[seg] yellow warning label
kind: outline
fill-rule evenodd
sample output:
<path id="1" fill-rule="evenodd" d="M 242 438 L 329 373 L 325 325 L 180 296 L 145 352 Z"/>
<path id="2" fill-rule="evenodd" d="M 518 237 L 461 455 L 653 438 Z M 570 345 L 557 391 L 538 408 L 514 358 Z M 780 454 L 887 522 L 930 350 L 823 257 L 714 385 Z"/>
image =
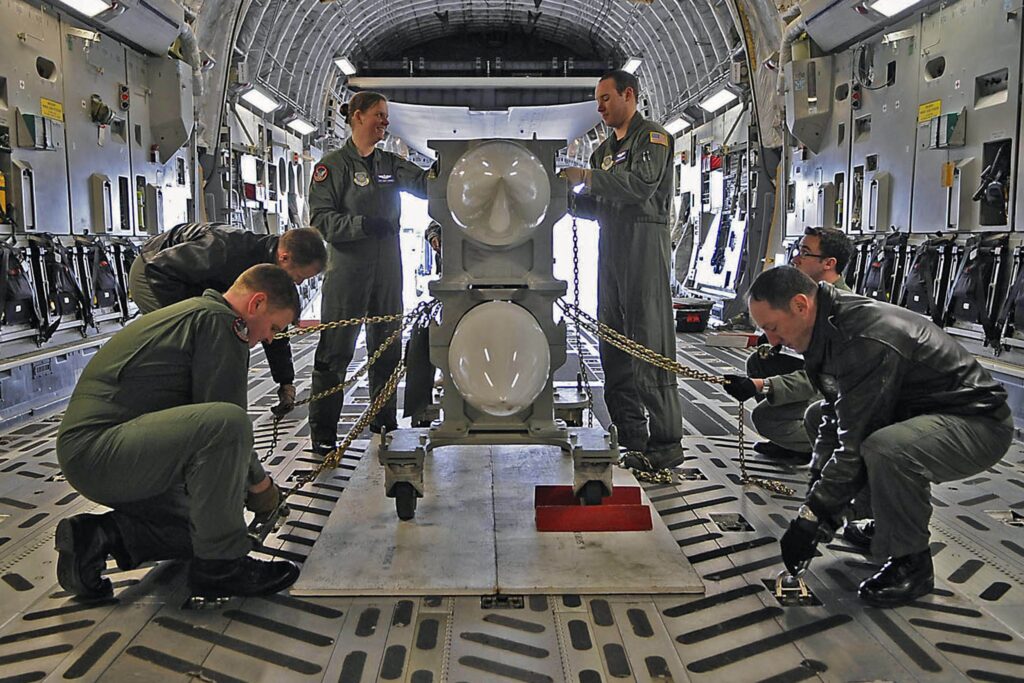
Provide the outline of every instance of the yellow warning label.
<path id="1" fill-rule="evenodd" d="M 941 100 L 936 100 L 919 105 L 918 114 L 918 124 L 923 123 L 941 115 Z"/>
<path id="2" fill-rule="evenodd" d="M 52 120 L 63 122 L 63 105 L 59 102 L 44 98 L 40 98 L 40 105 L 41 115 Z"/>

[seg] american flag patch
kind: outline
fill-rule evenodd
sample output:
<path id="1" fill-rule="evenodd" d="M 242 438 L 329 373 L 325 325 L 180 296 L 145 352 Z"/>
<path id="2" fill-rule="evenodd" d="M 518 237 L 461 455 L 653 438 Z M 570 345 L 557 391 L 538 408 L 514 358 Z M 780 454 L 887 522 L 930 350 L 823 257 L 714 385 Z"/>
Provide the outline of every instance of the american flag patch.
<path id="1" fill-rule="evenodd" d="M 659 144 L 665 146 L 669 146 L 668 140 L 667 136 L 663 133 L 651 131 L 650 134 L 650 142 L 653 144 Z"/>

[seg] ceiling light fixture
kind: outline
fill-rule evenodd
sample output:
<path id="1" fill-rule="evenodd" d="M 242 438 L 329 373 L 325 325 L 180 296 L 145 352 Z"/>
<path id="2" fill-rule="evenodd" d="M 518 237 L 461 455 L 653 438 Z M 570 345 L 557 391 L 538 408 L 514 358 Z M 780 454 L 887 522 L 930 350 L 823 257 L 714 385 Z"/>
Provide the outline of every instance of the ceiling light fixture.
<path id="1" fill-rule="evenodd" d="M 311 134 L 317 130 L 317 126 L 300 116 L 294 116 L 285 122 L 285 125 L 293 130 L 302 136 Z"/>
<path id="2" fill-rule="evenodd" d="M 112 8 L 113 3 L 107 0 L 59 0 L 63 4 L 85 16 L 89 17 L 93 17 Z"/>
<path id="3" fill-rule="evenodd" d="M 281 106 L 279 101 L 274 98 L 269 92 L 258 86 L 250 86 L 240 94 L 241 98 L 261 111 L 265 113 L 269 113 L 277 109 Z"/>
<path id="4" fill-rule="evenodd" d="M 692 124 L 688 121 L 680 117 L 675 117 L 664 125 L 667 132 L 674 136 L 690 128 Z"/>
<path id="5" fill-rule="evenodd" d="M 919 0 L 878 0 L 868 5 L 871 9 L 888 17 L 893 17 L 921 1 Z"/>
<path id="6" fill-rule="evenodd" d="M 719 110 L 726 105 L 739 98 L 737 95 L 724 87 L 698 103 L 700 107 L 709 113 L 713 113 Z"/>
<path id="7" fill-rule="evenodd" d="M 641 59 L 637 57 L 629 57 L 625 63 L 622 67 L 622 70 L 628 73 L 634 74 L 638 70 L 642 63 Z"/>
<path id="8" fill-rule="evenodd" d="M 347 57 L 339 57 L 334 60 L 335 65 L 346 75 L 349 76 L 356 74 L 357 70 L 353 63 Z"/>

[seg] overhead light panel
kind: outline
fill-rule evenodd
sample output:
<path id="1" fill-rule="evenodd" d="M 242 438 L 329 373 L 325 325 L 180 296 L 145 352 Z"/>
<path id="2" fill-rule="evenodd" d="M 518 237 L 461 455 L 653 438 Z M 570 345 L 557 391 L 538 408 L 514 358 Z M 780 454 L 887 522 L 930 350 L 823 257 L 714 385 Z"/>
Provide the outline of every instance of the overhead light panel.
<path id="1" fill-rule="evenodd" d="M 345 75 L 350 76 L 355 74 L 357 70 L 353 63 L 348 59 L 344 57 L 338 57 L 334 61 L 336 65 Z"/>
<path id="2" fill-rule="evenodd" d="M 635 57 L 630 57 L 625 63 L 622 68 L 623 71 L 633 74 L 638 70 L 642 63 L 642 59 Z"/>
<path id="3" fill-rule="evenodd" d="M 63 4 L 76 11 L 88 17 L 93 17 L 112 8 L 112 3 L 107 0 L 60 0 Z"/>
<path id="4" fill-rule="evenodd" d="M 680 117 L 676 117 L 665 124 L 665 128 L 672 136 L 677 135 L 691 127 L 691 123 L 688 121 Z"/>
<path id="5" fill-rule="evenodd" d="M 871 9 L 888 17 L 892 17 L 920 2 L 920 0 L 878 0 L 868 5 Z"/>
<path id="6" fill-rule="evenodd" d="M 280 107 L 280 103 L 264 89 L 254 85 L 241 93 L 241 98 L 261 111 L 265 113 L 269 113 Z"/>
<path id="7" fill-rule="evenodd" d="M 317 126 L 302 117 L 296 116 L 285 122 L 285 125 L 301 135 L 309 135 L 317 130 Z"/>
<path id="8" fill-rule="evenodd" d="M 716 112 L 726 105 L 738 99 L 737 95 L 728 89 L 723 88 L 700 102 L 699 106 L 710 113 Z"/>

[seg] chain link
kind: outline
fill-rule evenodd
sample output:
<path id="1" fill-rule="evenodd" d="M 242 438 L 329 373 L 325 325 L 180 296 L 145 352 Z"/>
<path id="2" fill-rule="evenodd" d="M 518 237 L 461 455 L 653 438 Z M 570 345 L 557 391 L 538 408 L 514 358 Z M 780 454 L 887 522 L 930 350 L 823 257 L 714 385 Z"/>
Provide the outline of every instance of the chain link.
<path id="1" fill-rule="evenodd" d="M 362 413 L 352 428 L 337 448 L 324 456 L 324 460 L 311 471 L 298 478 L 291 488 L 284 492 L 281 497 L 282 502 L 288 499 L 291 495 L 319 477 L 323 472 L 337 468 L 343 455 L 358 436 L 362 433 L 397 390 L 400 381 L 405 372 L 404 362 L 399 362 L 395 369 L 381 390 Z"/>
<path id="2" fill-rule="evenodd" d="M 661 355 L 645 347 L 597 320 L 574 305 L 558 300 L 557 305 L 565 314 L 574 319 L 577 329 L 581 326 L 622 351 L 659 368 L 677 375 L 714 384 L 725 384 L 724 377 L 708 374 L 683 365 L 677 361 Z M 795 490 L 777 481 L 751 477 L 747 474 L 746 467 L 744 433 L 745 410 L 741 401 L 738 410 L 738 449 L 741 473 L 741 482 L 745 485 L 754 485 L 782 495 L 795 495 Z M 671 483 L 671 470 L 657 470 L 651 465 L 652 472 L 643 472 L 643 481 L 653 481 L 657 483 Z M 634 476 L 641 480 L 641 471 L 633 468 Z M 651 474 L 653 478 L 645 478 Z"/>
<path id="3" fill-rule="evenodd" d="M 581 328 L 586 330 L 626 353 L 676 375 L 713 384 L 724 384 L 725 378 L 691 368 L 641 345 L 584 312 L 579 305 L 579 265 L 578 228 L 574 217 L 573 224 L 573 249 L 574 303 L 570 304 L 562 300 L 555 301 L 562 312 L 574 321 L 577 352 L 580 366 L 580 378 L 584 384 L 587 398 L 588 426 L 592 426 L 593 402 L 587 369 L 582 359 Z M 354 318 L 298 328 L 277 334 L 274 338 L 290 338 L 321 331 L 360 324 L 377 324 L 401 320 L 402 324 L 379 346 L 365 364 L 341 384 L 294 403 L 298 407 L 345 390 L 364 375 L 390 345 L 400 338 L 412 319 L 427 320 L 435 313 L 439 301 L 421 302 L 411 313 Z M 282 496 L 282 502 L 327 470 L 338 467 L 342 456 L 396 391 L 405 370 L 404 362 L 399 362 L 383 389 L 377 394 L 338 447 L 326 455 L 318 466 L 298 479 Z M 742 484 L 757 486 L 780 495 L 795 495 L 795 490 L 777 481 L 749 476 L 746 469 L 744 431 L 745 411 L 742 402 L 738 406 L 738 425 L 737 440 Z M 640 458 L 649 470 L 632 468 L 633 475 L 640 481 L 663 484 L 673 483 L 673 475 L 670 469 L 657 469 L 641 452 L 630 452 Z M 271 445 L 263 461 L 272 454 L 278 441 L 281 416 L 274 417 Z"/>
<path id="4" fill-rule="evenodd" d="M 435 314 L 440 302 L 433 300 L 421 303 L 408 314 L 354 318 L 342 321 L 334 321 L 304 328 L 296 335 L 293 330 L 275 335 L 275 338 L 286 338 L 315 331 L 359 324 L 378 324 L 402 319 L 402 324 L 392 332 L 359 369 L 340 384 L 294 403 L 292 407 L 298 407 L 343 391 L 357 382 L 381 356 L 388 347 L 399 339 L 410 322 L 414 320 L 425 321 Z M 398 363 L 402 373 L 393 374 L 359 419 L 339 446 L 325 457 L 324 461 L 309 474 L 299 479 L 282 497 L 282 501 L 320 475 L 330 462 L 336 467 L 343 454 L 359 434 L 365 429 L 387 401 L 395 392 L 401 376 L 404 372 L 404 364 Z M 260 462 L 265 462 L 273 453 L 279 438 L 279 427 L 284 415 L 274 415 L 272 436 L 270 447 Z"/>
<path id="5" fill-rule="evenodd" d="M 593 427 L 593 395 L 590 384 L 588 370 L 584 362 L 580 328 L 578 324 L 574 324 L 575 344 L 579 363 L 577 391 L 584 391 L 586 396 L 587 428 Z M 573 215 L 572 226 L 573 279 L 574 306 L 578 310 L 580 306 L 579 261 L 579 243 L 577 219 Z"/>
<path id="6" fill-rule="evenodd" d="M 291 329 L 275 334 L 274 339 L 289 339 L 317 332 L 349 326 L 365 324 L 375 324 L 402 320 L 412 316 L 425 304 L 430 302 L 423 302 L 412 312 L 408 314 L 396 314 L 360 317 L 328 322 L 310 326 L 302 327 L 297 326 Z"/>

